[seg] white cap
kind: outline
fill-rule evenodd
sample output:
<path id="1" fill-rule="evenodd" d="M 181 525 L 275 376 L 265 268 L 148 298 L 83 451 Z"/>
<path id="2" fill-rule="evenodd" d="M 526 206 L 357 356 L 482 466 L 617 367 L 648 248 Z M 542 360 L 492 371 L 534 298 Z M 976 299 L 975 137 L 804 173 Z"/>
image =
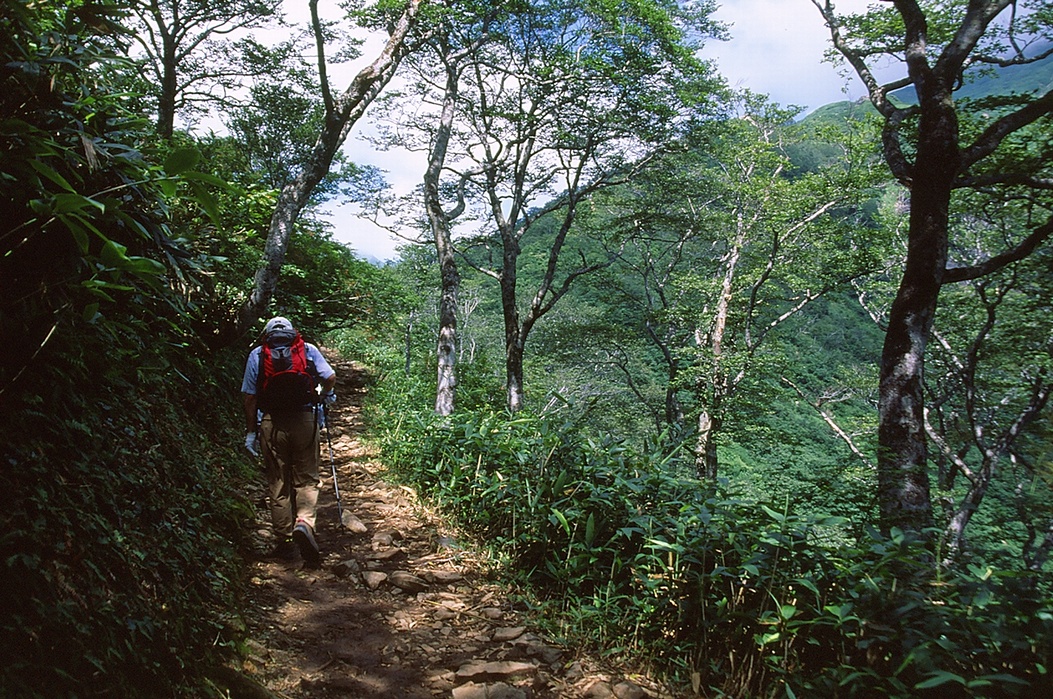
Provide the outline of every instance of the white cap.
<path id="1" fill-rule="evenodd" d="M 274 317 L 268 321 L 262 334 L 267 337 L 273 333 L 281 331 L 290 332 L 294 332 L 295 329 L 290 321 L 283 317 Z"/>

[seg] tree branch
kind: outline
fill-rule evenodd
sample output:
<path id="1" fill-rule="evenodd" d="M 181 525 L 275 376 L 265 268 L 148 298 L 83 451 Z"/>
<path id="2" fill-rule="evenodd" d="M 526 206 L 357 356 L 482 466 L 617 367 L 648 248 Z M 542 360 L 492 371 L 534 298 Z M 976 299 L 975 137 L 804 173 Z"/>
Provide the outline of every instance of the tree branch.
<path id="1" fill-rule="evenodd" d="M 984 131 L 971 146 L 963 150 L 962 157 L 963 170 L 994 152 L 1007 136 L 1047 115 L 1053 114 L 1053 88 L 1045 93 L 1046 94 L 1018 110 L 999 118 Z"/>
<path id="2" fill-rule="evenodd" d="M 312 27 L 316 43 L 317 53 L 317 63 L 321 90 L 327 118 L 332 117 L 334 110 L 334 103 L 327 75 L 327 71 L 324 36 L 318 12 L 318 0 L 310 0 L 309 4 L 311 16 Z"/>
<path id="3" fill-rule="evenodd" d="M 823 409 L 821 403 L 811 401 L 799 387 L 786 377 L 781 377 L 781 381 L 785 384 L 793 388 L 802 400 L 816 410 L 822 418 L 837 436 L 846 443 L 853 455 L 860 459 L 868 468 L 874 469 L 875 465 L 870 458 L 865 455 L 854 442 L 849 434 L 842 429 L 828 412 Z"/>
<path id="4" fill-rule="evenodd" d="M 987 275 L 1025 258 L 1047 240 L 1053 232 L 1053 215 L 1045 223 L 1037 228 L 1017 246 L 980 264 L 971 266 L 950 268 L 945 271 L 942 281 L 943 284 L 972 280 Z"/>

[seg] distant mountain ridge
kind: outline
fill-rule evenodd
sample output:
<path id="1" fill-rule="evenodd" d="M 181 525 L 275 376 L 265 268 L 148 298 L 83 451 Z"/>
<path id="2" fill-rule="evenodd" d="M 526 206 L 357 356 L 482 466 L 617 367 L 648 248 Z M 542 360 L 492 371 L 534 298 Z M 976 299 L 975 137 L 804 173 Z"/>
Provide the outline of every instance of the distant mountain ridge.
<path id="1" fill-rule="evenodd" d="M 1031 64 L 1009 66 L 1002 68 L 996 67 L 988 74 L 976 76 L 955 92 L 956 99 L 977 99 L 993 95 L 1016 93 L 1023 94 L 1035 92 L 1042 94 L 1053 88 L 1053 54 L 1040 61 Z M 871 108 L 866 98 L 855 101 L 844 101 L 831 103 L 818 108 L 802 119 L 802 123 L 838 122 L 857 116 L 860 109 L 866 110 Z M 892 96 L 906 104 L 910 104 L 916 102 L 912 86 L 891 93 Z M 1045 51 L 1053 46 L 1053 42 L 1046 42 L 1038 45 L 1038 52 Z"/>
<path id="2" fill-rule="evenodd" d="M 1043 60 L 1030 64 L 996 68 L 992 74 L 979 76 L 964 86 L 955 93 L 958 98 L 979 98 L 997 94 L 1037 92 L 1043 94 L 1053 87 L 1053 56 L 1049 56 Z M 1053 43 L 1048 41 L 1037 45 L 1037 52 L 1043 52 L 1053 48 Z"/>

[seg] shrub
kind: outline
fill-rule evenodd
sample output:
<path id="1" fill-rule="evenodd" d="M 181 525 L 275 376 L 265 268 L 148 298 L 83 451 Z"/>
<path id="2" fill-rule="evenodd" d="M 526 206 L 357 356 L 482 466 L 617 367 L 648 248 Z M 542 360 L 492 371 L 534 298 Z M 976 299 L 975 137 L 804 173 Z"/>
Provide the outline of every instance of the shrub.
<path id="1" fill-rule="evenodd" d="M 0 630 L 0 696 L 37 697 L 202 695 L 208 669 L 222 660 L 236 620 L 236 545 L 244 505 L 229 495 L 232 472 L 223 468 L 237 417 L 230 390 L 218 389 L 214 376 L 223 376 L 223 356 L 195 353 L 201 344 L 183 332 L 194 263 L 172 240 L 166 211 L 180 172 L 190 178 L 191 151 L 175 150 L 167 160 L 167 175 L 134 148 L 144 126 L 104 81 L 119 64 L 108 47 L 119 11 L 104 2 L 7 3 L 0 14 L 0 80 L 0 139 L 4 144 L 0 197 L 8 207 L 0 224 L 0 322 L 8 339 L 0 364 L 0 420 L 5 430 L 0 455 L 4 478 L 4 506 L 0 511 L 0 585 L 4 590 Z M 211 209 L 205 191 L 189 200 Z"/>
<path id="2" fill-rule="evenodd" d="M 0 575 L 9 607 L 0 620 L 0 648 L 7 659 L 0 673 L 0 695 L 30 697 L 175 695 L 182 689 L 198 697 L 209 668 L 223 661 L 236 634 L 239 584 L 237 547 L 249 509 L 231 493 L 242 474 L 222 465 L 231 459 L 223 444 L 236 444 L 234 421 L 238 413 L 229 393 L 211 385 L 218 361 L 174 353 L 167 334 L 150 333 L 140 325 L 108 328 L 110 335 L 84 323 L 75 323 L 38 356 L 32 381 L 39 390 L 21 395 L 3 419 L 8 435 L 2 454 L 6 488 L 0 555 Z"/>
<path id="3" fill-rule="evenodd" d="M 724 696 L 896 697 L 935 696 L 1023 696 L 1051 687 L 1047 669 L 1053 644 L 1053 609 L 1048 582 L 1033 576 L 984 570 L 948 571 L 934 582 L 930 555 L 899 533 L 886 537 L 870 531 L 859 542 L 850 542 L 844 519 L 797 516 L 790 506 L 739 499 L 724 488 L 680 477 L 676 453 L 633 454 L 621 444 L 591 441 L 573 420 L 480 411 L 443 419 L 430 415 L 408 415 L 382 442 L 385 458 L 401 476 L 504 554 L 516 575 L 532 584 L 545 605 L 557 604 L 559 630 L 611 652 L 629 652 L 681 680 Z"/>

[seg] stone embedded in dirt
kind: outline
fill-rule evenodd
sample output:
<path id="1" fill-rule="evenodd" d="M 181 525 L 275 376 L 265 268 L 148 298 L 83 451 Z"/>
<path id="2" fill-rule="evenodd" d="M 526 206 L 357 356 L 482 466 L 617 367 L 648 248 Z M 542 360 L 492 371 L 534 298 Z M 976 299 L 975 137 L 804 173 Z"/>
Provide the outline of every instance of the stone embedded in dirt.
<path id="1" fill-rule="evenodd" d="M 614 686 L 613 692 L 617 699 L 645 699 L 648 695 L 641 687 L 629 681 L 623 681 Z"/>
<path id="2" fill-rule="evenodd" d="M 469 683 L 453 689 L 452 694 L 453 699 L 527 699 L 528 694 L 522 689 L 499 682 L 491 684 L 483 684 Z"/>
<path id="3" fill-rule="evenodd" d="M 408 593 L 413 594 L 427 589 L 428 583 L 420 577 L 406 571 L 395 571 L 390 575 L 389 580 L 391 584 Z"/>
<path id="4" fill-rule="evenodd" d="M 400 532 L 393 530 L 385 530 L 374 533 L 372 540 L 373 546 L 383 546 L 388 547 L 393 546 L 395 542 L 404 538 Z"/>
<path id="5" fill-rule="evenodd" d="M 526 630 L 526 628 L 522 626 L 510 627 L 499 628 L 495 630 L 492 639 L 495 642 L 502 642 L 511 641 L 523 635 Z"/>
<path id="6" fill-rule="evenodd" d="M 479 614 L 483 617 L 492 620 L 496 620 L 500 619 L 504 615 L 500 609 L 493 607 L 486 607 L 479 610 Z"/>
<path id="7" fill-rule="evenodd" d="M 558 661 L 562 655 L 562 651 L 546 644 L 536 635 L 527 633 L 522 635 L 513 641 L 513 643 L 519 653 L 523 656 L 540 659 L 545 665 L 552 665 Z"/>
<path id="8" fill-rule="evenodd" d="M 545 663 L 549 665 L 552 665 L 558 662 L 562 656 L 562 651 L 547 645 L 539 644 L 541 645 L 536 646 L 537 651 L 536 654 L 528 653 L 531 657 L 537 657 Z"/>
<path id="9" fill-rule="evenodd" d="M 416 625 L 416 619 L 414 614 L 405 609 L 398 609 L 393 614 L 386 618 L 387 623 L 392 627 L 401 630 L 408 630 L 412 628 Z M 406 652 L 410 647 L 409 643 L 405 641 L 400 640 L 395 642 L 395 649 L 399 652 Z"/>
<path id="10" fill-rule="evenodd" d="M 300 683 L 301 688 L 309 692 L 336 692 L 342 695 L 346 695 L 351 692 L 360 689 L 360 684 L 353 678 L 325 678 L 314 680 L 307 678 L 301 678 Z"/>
<path id="11" fill-rule="evenodd" d="M 388 575 L 385 573 L 377 571 L 367 571 L 362 574 L 363 580 L 369 589 L 374 590 L 378 589 L 381 584 L 388 579 Z"/>
<path id="12" fill-rule="evenodd" d="M 460 680 L 464 681 L 468 680 L 476 682 L 490 680 L 500 680 L 520 676 L 531 675 L 536 672 L 536 666 L 530 663 L 511 661 L 494 661 L 492 662 L 473 662 L 460 667 L 456 672 L 456 677 Z"/>
<path id="13" fill-rule="evenodd" d="M 601 681 L 597 681 L 588 688 L 582 696 L 586 699 L 617 699 L 611 686 L 607 682 Z"/>
<path id="14" fill-rule="evenodd" d="M 426 681 L 430 687 L 434 696 L 449 696 L 455 686 L 453 671 L 445 671 L 441 673 L 430 677 Z"/>
<path id="15" fill-rule="evenodd" d="M 359 572 L 361 568 L 357 561 L 350 559 L 339 562 L 333 566 L 332 571 L 334 574 L 341 578 L 349 576 L 350 574 Z"/>
<path id="16" fill-rule="evenodd" d="M 347 529 L 355 533 L 365 533 L 369 530 L 364 523 L 356 516 L 349 511 L 344 510 L 341 515 L 341 521 L 343 526 Z"/>
<path id="17" fill-rule="evenodd" d="M 377 551 L 367 554 L 368 559 L 376 561 L 389 561 L 404 556 L 405 552 L 401 549 L 395 548 L 382 551 Z"/>
<path id="18" fill-rule="evenodd" d="M 433 584 L 438 584 L 442 585 L 455 583 L 463 580 L 463 575 L 457 571 L 435 570 L 421 572 L 421 576 Z"/>

